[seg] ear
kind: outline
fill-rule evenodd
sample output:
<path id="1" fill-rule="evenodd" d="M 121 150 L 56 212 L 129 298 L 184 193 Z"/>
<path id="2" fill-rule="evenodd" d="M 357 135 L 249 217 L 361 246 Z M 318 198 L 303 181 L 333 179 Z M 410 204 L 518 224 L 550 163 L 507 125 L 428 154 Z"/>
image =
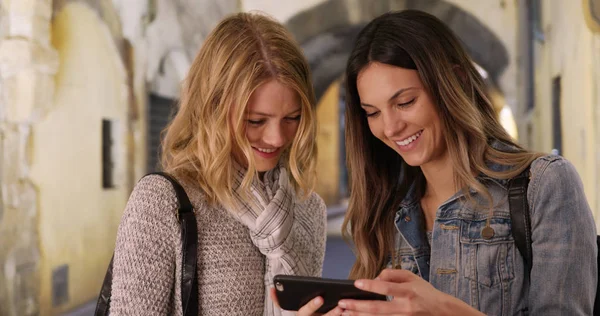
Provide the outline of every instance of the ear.
<path id="1" fill-rule="evenodd" d="M 465 70 L 460 65 L 456 64 L 454 64 L 452 68 L 457 76 L 461 81 L 462 84 L 465 84 L 467 81 L 467 75 Z"/>

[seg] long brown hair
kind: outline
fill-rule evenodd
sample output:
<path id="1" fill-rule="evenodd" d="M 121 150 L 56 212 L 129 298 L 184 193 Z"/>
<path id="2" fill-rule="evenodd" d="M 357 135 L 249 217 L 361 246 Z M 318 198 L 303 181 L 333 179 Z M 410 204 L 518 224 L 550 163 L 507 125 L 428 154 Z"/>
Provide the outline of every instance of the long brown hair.
<path id="1" fill-rule="evenodd" d="M 442 21 L 427 13 L 413 10 L 387 13 L 373 20 L 359 34 L 348 61 L 346 75 L 347 92 L 346 109 L 346 142 L 350 189 L 349 207 L 343 226 L 344 236 L 352 239 L 356 250 L 357 260 L 350 273 L 351 278 L 374 278 L 384 266 L 388 256 L 393 250 L 394 223 L 393 218 L 408 190 L 415 180 L 423 177 L 421 169 L 407 165 L 399 154 L 375 137 L 370 131 L 357 89 L 357 78 L 360 72 L 373 61 L 417 71 L 426 90 L 430 94 L 442 121 L 446 146 L 453 163 L 455 184 L 465 192 L 472 188 L 491 200 L 491 196 L 485 186 L 479 182 L 473 174 L 481 174 L 500 179 L 512 178 L 522 172 L 539 154 L 528 152 L 515 143 L 500 124 L 487 94 L 484 81 L 455 35 Z M 486 165 L 490 162 L 511 166 L 508 171 L 498 172 L 492 170 Z M 498 150 L 491 146 L 492 141 L 499 141 L 513 148 L 506 152 Z"/>
<path id="2" fill-rule="evenodd" d="M 306 194 L 311 193 L 315 180 L 316 146 L 315 99 L 308 64 L 299 46 L 288 31 L 279 23 L 266 15 L 254 13 L 239 13 L 223 19 L 208 36 L 192 64 L 182 88 L 179 111 L 165 131 L 162 147 L 162 168 L 200 186 L 210 204 L 233 206 L 233 177 L 235 165 L 232 150 L 237 147 L 242 151 L 249 168 L 239 190 L 243 198 L 256 173 L 251 147 L 245 135 L 246 107 L 251 94 L 263 83 L 275 79 L 294 90 L 298 95 L 302 108 L 300 124 L 288 152 L 281 158 L 288 171 L 293 186 Z"/>

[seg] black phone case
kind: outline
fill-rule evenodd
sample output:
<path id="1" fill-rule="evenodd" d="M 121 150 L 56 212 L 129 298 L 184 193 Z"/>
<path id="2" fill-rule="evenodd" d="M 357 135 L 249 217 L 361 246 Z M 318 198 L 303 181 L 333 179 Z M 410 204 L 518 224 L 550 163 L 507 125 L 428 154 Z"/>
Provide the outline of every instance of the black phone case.
<path id="1" fill-rule="evenodd" d="M 276 275 L 274 278 L 274 284 L 279 304 L 284 310 L 296 311 L 315 297 L 320 296 L 324 299 L 324 303 L 317 312 L 320 313 L 325 313 L 337 306 L 339 300 L 344 299 L 371 300 L 386 300 L 386 296 L 361 290 L 355 287 L 353 280 L 343 280 L 284 275 Z"/>

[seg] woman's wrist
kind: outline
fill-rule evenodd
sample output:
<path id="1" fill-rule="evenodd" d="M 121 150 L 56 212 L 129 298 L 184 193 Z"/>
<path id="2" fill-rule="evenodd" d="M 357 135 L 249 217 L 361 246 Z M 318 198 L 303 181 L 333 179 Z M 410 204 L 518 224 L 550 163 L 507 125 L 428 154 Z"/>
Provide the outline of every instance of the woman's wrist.
<path id="1" fill-rule="evenodd" d="M 450 295 L 446 294 L 442 306 L 443 311 L 441 311 L 440 315 L 449 316 L 486 316 L 476 309 L 472 307 L 463 301 Z"/>

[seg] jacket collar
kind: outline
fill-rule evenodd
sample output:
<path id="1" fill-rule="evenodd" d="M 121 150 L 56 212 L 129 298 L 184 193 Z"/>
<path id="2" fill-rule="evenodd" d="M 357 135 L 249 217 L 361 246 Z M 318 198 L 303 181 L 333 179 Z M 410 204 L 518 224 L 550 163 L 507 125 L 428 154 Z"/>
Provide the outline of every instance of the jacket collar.
<path id="1" fill-rule="evenodd" d="M 417 188 L 417 181 L 413 180 L 411 184 L 407 193 L 400 204 L 400 208 L 405 208 L 414 205 L 418 203 Z M 488 176 L 482 173 L 480 173 L 476 178 L 483 183 L 490 181 L 495 183 L 503 187 L 507 187 L 509 179 L 499 179 Z M 497 140 L 493 140 L 490 144 L 494 149 L 499 150 L 505 152 L 516 152 L 518 149 L 513 146 L 504 143 Z M 495 172 L 501 172 L 510 170 L 513 166 L 504 165 L 487 161 L 486 165 L 489 169 Z M 458 192 L 450 199 L 454 199 L 462 196 L 462 192 Z M 476 192 L 472 189 L 470 189 L 471 194 Z"/>

